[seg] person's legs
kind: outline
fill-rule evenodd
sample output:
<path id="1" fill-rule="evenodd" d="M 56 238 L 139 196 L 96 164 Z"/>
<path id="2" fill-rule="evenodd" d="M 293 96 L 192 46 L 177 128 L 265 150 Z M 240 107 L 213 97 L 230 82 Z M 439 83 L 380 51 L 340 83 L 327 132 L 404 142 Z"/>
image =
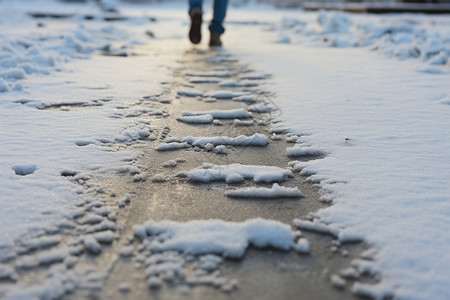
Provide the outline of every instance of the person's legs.
<path id="1" fill-rule="evenodd" d="M 224 33 L 225 30 L 223 26 L 223 22 L 225 18 L 228 2 L 228 0 L 214 0 L 213 15 L 213 19 L 210 24 L 209 29 L 211 31 L 217 32 L 219 35 Z"/>
<path id="2" fill-rule="evenodd" d="M 191 25 L 189 33 L 189 37 L 190 41 L 194 44 L 196 44 L 200 43 L 201 39 L 201 35 L 202 13 L 202 0 L 189 0 L 189 13 L 191 20 Z"/>
<path id="3" fill-rule="evenodd" d="M 189 12 L 190 16 L 192 12 L 194 9 L 200 9 L 201 12 L 202 10 L 202 0 L 189 0 Z"/>

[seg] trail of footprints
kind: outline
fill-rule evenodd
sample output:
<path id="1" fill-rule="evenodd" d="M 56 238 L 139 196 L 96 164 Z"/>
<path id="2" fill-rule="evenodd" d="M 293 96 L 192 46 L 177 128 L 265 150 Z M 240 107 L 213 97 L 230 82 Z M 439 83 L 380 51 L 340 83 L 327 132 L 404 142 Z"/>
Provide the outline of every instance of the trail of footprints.
<path id="1" fill-rule="evenodd" d="M 137 266 L 145 267 L 148 286 L 152 289 L 160 288 L 164 281 L 170 284 L 178 283 L 190 286 L 201 285 L 210 285 L 229 293 L 239 286 L 236 280 L 223 277 L 219 271 L 224 259 L 216 255 L 187 256 L 177 252 L 153 253 L 148 240 L 136 230 L 121 243 L 124 226 L 119 220 L 122 213 L 132 200 L 133 191 L 120 196 L 111 190 L 106 190 L 91 174 L 73 172 L 61 174 L 82 187 L 87 196 L 63 219 L 50 226 L 38 229 L 22 237 L 13 245 L 0 244 L 0 298 L 8 294 L 9 287 L 39 284 L 30 294 L 24 289 L 24 295 L 33 295 L 43 299 L 50 293 L 59 299 L 74 292 L 90 295 L 100 293 L 109 269 L 100 269 L 91 259 L 106 251 L 116 251 L 119 256 L 125 259 L 132 257 Z M 244 131 L 249 134 L 236 136 L 195 136 L 173 137 L 171 127 L 163 124 L 160 129 L 152 129 L 152 134 L 145 140 L 155 147 L 155 152 L 176 151 L 182 157 L 184 151 L 200 151 L 208 154 L 207 158 L 214 163 L 214 156 L 222 157 L 231 152 L 238 153 L 254 147 L 265 147 L 269 143 L 283 139 L 294 142 L 297 136 L 286 134 L 283 128 L 268 129 L 268 125 L 276 123 L 277 107 L 270 99 L 273 95 L 264 89 L 265 82 L 271 77 L 267 74 L 257 74 L 226 54 L 206 52 L 199 55 L 209 70 L 179 70 L 175 72 L 176 83 L 163 83 L 167 90 L 159 95 L 147 96 L 130 106 L 137 106 L 135 112 L 119 112 L 113 117 L 139 117 L 148 112 L 144 107 L 148 103 L 153 110 L 160 106 L 161 113 L 148 115 L 164 120 L 170 117 L 176 119 L 180 126 L 213 126 L 230 128 L 232 132 Z M 302 193 L 297 187 L 285 187 L 281 184 L 294 176 L 290 170 L 276 167 L 232 164 L 224 166 L 199 161 L 198 168 L 177 173 L 175 177 L 193 184 L 223 181 L 233 186 L 223 190 L 226 197 L 253 198 L 263 202 L 265 198 L 302 198 Z M 231 101 L 247 107 L 224 110 L 186 111 L 172 116 L 163 106 L 170 105 L 177 99 L 187 99 L 213 104 L 220 101 Z M 138 184 L 146 181 L 148 175 L 136 166 L 122 171 L 131 175 Z M 297 250 L 305 254 L 309 252 L 309 245 L 299 232 Z M 171 179 L 165 174 L 152 174 L 152 184 L 158 184 Z M 184 162 L 182 158 L 165 162 L 164 168 L 172 169 Z M 358 278 L 359 272 L 356 267 L 346 270 L 347 278 Z M 131 287 L 127 281 L 118 286 L 119 292 L 128 293 Z M 340 276 L 334 276 L 333 283 L 340 286 L 346 285 Z M 205 90 L 213 85 L 217 86 L 216 90 Z M 21 295 L 20 289 L 14 288 L 15 294 Z M 321 155 L 311 152 L 306 155 Z M 263 133 L 256 130 L 265 128 Z M 131 107 L 122 107 L 124 111 Z"/>

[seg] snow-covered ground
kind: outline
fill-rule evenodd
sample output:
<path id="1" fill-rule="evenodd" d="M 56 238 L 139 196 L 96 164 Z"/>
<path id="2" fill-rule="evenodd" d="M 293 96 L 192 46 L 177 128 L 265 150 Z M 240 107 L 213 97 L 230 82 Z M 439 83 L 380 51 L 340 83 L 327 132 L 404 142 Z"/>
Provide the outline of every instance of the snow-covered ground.
<path id="1" fill-rule="evenodd" d="M 294 153 L 326 153 L 325 158 L 291 165 L 322 187 L 324 200 L 335 204 L 319 212 L 316 225 L 337 232 L 342 239 L 363 238 L 378 249 L 370 269 L 382 270 L 383 280 L 374 289 L 374 294 L 394 291 L 398 299 L 447 299 L 450 295 L 448 284 L 450 265 L 450 195 L 450 16 L 397 15 L 383 16 L 354 15 L 338 13 L 305 13 L 297 10 L 277 11 L 267 8 L 246 6 L 228 12 L 227 34 L 223 38 L 226 50 L 265 74 L 272 74 L 270 89 L 277 94 L 274 104 L 282 110 L 281 126 L 298 135 Z M 161 65 L 173 63 L 170 51 L 158 51 L 158 60 L 144 55 L 136 66 L 120 59 L 108 64 L 110 58 L 97 54 L 131 55 L 141 47 L 173 47 L 185 40 L 187 22 L 184 2 L 165 5 L 123 6 L 125 14 L 134 16 L 132 20 L 106 24 L 99 19 L 107 15 L 93 5 L 61 5 L 49 0 L 31 1 L 0 1 L 0 182 L 0 218 L 2 222 L 0 245 L 11 243 L 30 228 L 44 227 L 74 209 L 74 202 L 85 196 L 61 174 L 89 176 L 131 167 L 138 153 L 117 152 L 102 145 L 112 141 L 126 143 L 151 136 L 152 126 L 141 119 L 125 117 L 139 115 L 127 101 L 158 93 L 169 74 Z M 43 11 L 74 13 L 70 21 L 52 22 L 30 18 L 26 13 Z M 156 77 L 151 85 L 141 80 L 143 74 Z M 74 108 L 61 114 L 62 103 Z M 157 17 L 162 21 L 149 25 L 149 17 Z M 154 31 L 156 38 L 149 39 L 146 29 Z M 94 21 L 84 22 L 85 15 L 94 15 Z M 221 93 L 211 96 L 220 99 Z M 128 108 L 118 111 L 120 105 Z"/>

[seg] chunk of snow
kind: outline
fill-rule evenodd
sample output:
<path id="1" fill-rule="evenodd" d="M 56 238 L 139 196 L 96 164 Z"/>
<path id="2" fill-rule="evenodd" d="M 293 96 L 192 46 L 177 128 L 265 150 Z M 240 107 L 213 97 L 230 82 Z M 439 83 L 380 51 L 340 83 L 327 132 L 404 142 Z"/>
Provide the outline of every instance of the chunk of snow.
<path id="1" fill-rule="evenodd" d="M 221 82 L 220 81 L 219 86 L 224 87 L 235 87 L 239 86 L 239 83 L 235 80 L 225 80 Z"/>
<path id="2" fill-rule="evenodd" d="M 193 97 L 199 97 L 203 96 L 203 94 L 202 92 L 194 91 L 183 90 L 179 90 L 178 92 L 177 90 L 177 94 L 180 96 Z"/>
<path id="3" fill-rule="evenodd" d="M 218 154 L 228 154 L 228 152 L 227 148 L 223 145 L 219 145 L 214 148 L 214 152 Z"/>
<path id="4" fill-rule="evenodd" d="M 166 143 L 162 144 L 156 148 L 156 151 L 170 151 L 182 149 L 189 148 L 191 147 L 190 144 L 189 144 L 185 142 L 180 143 L 178 142 L 174 142 L 170 143 Z"/>
<path id="5" fill-rule="evenodd" d="M 252 120 L 242 121 L 244 120 L 235 119 L 233 122 L 234 125 L 237 126 L 251 126 L 253 125 L 253 121 Z"/>
<path id="6" fill-rule="evenodd" d="M 208 96 L 209 96 L 216 99 L 231 99 L 235 97 L 239 96 L 241 95 L 230 91 L 222 90 L 217 90 L 219 91 L 214 91 L 208 94 Z"/>
<path id="7" fill-rule="evenodd" d="M 121 282 L 118 286 L 118 290 L 122 293 L 127 293 L 131 291 L 131 287 L 129 283 L 127 282 Z"/>
<path id="8" fill-rule="evenodd" d="M 303 229 L 326 234 L 330 234 L 334 236 L 337 236 L 338 232 L 333 228 L 325 224 L 320 222 L 317 218 L 312 221 L 306 221 L 298 219 L 294 219 L 294 225 L 301 229 Z"/>
<path id="9" fill-rule="evenodd" d="M 225 136 L 215 137 L 187 137 L 182 140 L 194 146 L 205 147 L 205 145 L 209 143 L 215 145 L 220 145 L 243 146 L 266 146 L 268 143 L 268 138 L 262 134 L 256 133 L 251 136 L 247 136 L 243 135 L 233 138 Z"/>
<path id="10" fill-rule="evenodd" d="M 13 267 L 12 267 L 8 265 L 0 264 L 0 280 L 15 280 L 17 277 L 17 275 Z"/>
<path id="11" fill-rule="evenodd" d="M 26 74 L 23 69 L 16 68 L 12 68 L 8 70 L 0 73 L 0 77 L 2 78 L 9 79 L 16 79 L 16 80 L 20 79 L 24 79 L 26 76 Z"/>
<path id="12" fill-rule="evenodd" d="M 364 283 L 356 282 L 352 285 L 351 291 L 354 295 L 359 296 L 365 297 L 376 300 L 381 300 L 389 298 L 392 298 L 394 295 L 392 288 L 389 287 L 382 283 L 374 284 L 370 284 Z"/>
<path id="13" fill-rule="evenodd" d="M 10 90 L 9 86 L 6 81 L 2 78 L 0 78 L 0 93 L 4 92 L 8 92 Z"/>
<path id="14" fill-rule="evenodd" d="M 304 238 L 300 238 L 294 246 L 294 249 L 298 252 L 302 254 L 309 254 L 310 252 L 310 245 L 308 240 Z"/>
<path id="15" fill-rule="evenodd" d="M 209 164 L 205 163 L 201 168 L 191 170 L 188 174 L 188 181 L 197 182 L 202 182 L 204 183 L 216 181 L 227 181 L 231 178 L 235 178 L 237 174 L 241 178 L 242 178 L 256 182 L 280 182 L 286 180 L 286 178 L 292 176 L 292 172 L 288 170 L 277 167 L 271 166 L 241 165 L 243 164 L 217 165 Z"/>
<path id="16" fill-rule="evenodd" d="M 233 101 L 248 102 L 252 102 L 256 101 L 256 97 L 252 95 L 242 95 L 240 96 L 235 97 L 234 96 Z"/>
<path id="17" fill-rule="evenodd" d="M 232 109 L 230 110 L 213 110 L 209 111 L 193 112 L 183 112 L 183 116 L 195 116 L 210 115 L 215 119 L 225 119 L 246 118 L 252 118 L 252 115 L 249 113 L 244 109 Z"/>
<path id="18" fill-rule="evenodd" d="M 153 251 L 164 251 L 173 250 L 195 255 L 210 254 L 220 254 L 226 257 L 237 258 L 241 258 L 244 254 L 246 249 L 251 245 L 260 248 L 267 247 L 271 247 L 283 250 L 289 250 L 293 245 L 293 234 L 290 226 L 277 221 L 260 219 L 253 219 L 240 223 L 230 222 L 226 222 L 222 220 L 200 220 L 183 223 L 171 221 L 162 221 L 158 222 L 150 221 L 146 222 L 144 226 L 147 233 L 151 236 L 157 236 L 160 238 L 150 241 L 150 249 Z"/>
<path id="19" fill-rule="evenodd" d="M 330 279 L 333 286 L 339 289 L 341 289 L 345 288 L 346 282 L 347 281 L 338 275 L 335 274 L 331 276 Z"/>
<path id="20" fill-rule="evenodd" d="M 224 77 L 229 77 L 231 76 L 230 72 L 226 71 L 214 71 L 210 72 L 190 72 L 186 73 L 186 76 L 195 77 L 219 77 L 217 78 Z"/>
<path id="21" fill-rule="evenodd" d="M 93 235 L 96 241 L 100 242 L 98 243 L 110 244 L 113 242 L 114 238 L 114 234 L 112 231 L 108 230 L 106 231 L 104 231 L 96 233 Z"/>
<path id="22" fill-rule="evenodd" d="M 168 178 L 163 174 L 156 174 L 152 177 L 152 181 L 154 182 L 161 183 L 166 182 Z"/>
<path id="23" fill-rule="evenodd" d="M 201 114 L 203 115 L 199 115 L 185 116 L 177 118 L 177 121 L 190 124 L 210 124 L 212 123 L 214 119 L 212 115 L 208 114 Z"/>
<path id="24" fill-rule="evenodd" d="M 94 237 L 95 236 L 90 235 L 83 237 L 83 242 L 85 249 L 89 252 L 93 254 L 99 254 L 101 251 L 101 246 Z"/>
<path id="25" fill-rule="evenodd" d="M 309 156 L 318 156 L 323 154 L 324 153 L 320 150 L 316 148 L 312 147 L 303 147 L 295 146 L 293 147 L 289 147 L 287 148 L 287 152 L 290 157 Z"/>
<path id="26" fill-rule="evenodd" d="M 173 168 L 177 166 L 177 164 L 178 166 L 177 161 L 173 160 L 169 160 L 169 161 L 163 163 L 163 167 L 168 168 Z"/>
<path id="27" fill-rule="evenodd" d="M 227 197 L 246 198 L 268 198 L 266 199 L 275 198 L 299 198 L 304 196 L 298 188 L 290 188 L 281 186 L 280 187 L 278 183 L 274 183 L 272 188 L 259 187 L 254 187 L 238 189 L 231 190 L 226 192 Z"/>

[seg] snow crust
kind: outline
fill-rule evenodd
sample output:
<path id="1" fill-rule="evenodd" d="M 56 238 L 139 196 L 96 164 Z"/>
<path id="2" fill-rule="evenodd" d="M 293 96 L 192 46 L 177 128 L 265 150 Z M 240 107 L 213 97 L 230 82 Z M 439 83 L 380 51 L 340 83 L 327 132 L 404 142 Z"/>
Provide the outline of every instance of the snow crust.
<path id="1" fill-rule="evenodd" d="M 198 146 L 203 147 L 207 144 L 211 144 L 215 146 L 218 145 L 222 145 L 245 146 L 266 146 L 268 143 L 268 138 L 262 134 L 256 133 L 251 136 L 240 135 L 240 136 L 233 138 L 225 136 L 213 137 L 187 137 L 182 140 L 194 146 Z"/>
<path id="2" fill-rule="evenodd" d="M 323 151 L 326 157 L 299 163 L 297 167 L 312 182 L 321 186 L 323 200 L 334 204 L 318 212 L 321 223 L 329 225 L 324 231 L 329 233 L 330 225 L 337 237 L 342 230 L 352 230 L 340 235 L 343 239 L 362 238 L 381 249 L 374 258 L 374 263 L 381 272 L 382 279 L 375 289 L 364 285 L 365 294 L 377 298 L 393 292 L 398 299 L 445 299 L 450 292 L 445 279 L 450 276 L 450 257 L 447 250 L 450 240 L 449 228 L 450 196 L 450 151 L 448 146 L 450 122 L 448 101 L 450 76 L 448 72 L 448 61 L 444 64 L 442 50 L 448 54 L 449 16 L 431 16 L 412 14 L 390 15 L 363 15 L 329 12 L 304 13 L 299 11 L 263 12 L 259 20 L 273 20 L 272 33 L 240 28 L 239 34 L 228 31 L 230 52 L 253 63 L 259 70 L 271 72 L 273 84 L 270 88 L 278 95 L 274 101 L 281 112 L 280 132 L 287 129 L 298 136 L 296 148 L 311 147 Z M 245 20 L 246 15 L 237 13 L 234 19 Z M 277 43 L 285 35 L 289 43 Z M 354 292 L 363 293 L 361 286 L 357 285 Z M 245 42 L 239 37 L 243 34 L 249 37 Z"/>
<path id="3" fill-rule="evenodd" d="M 249 113 L 244 109 L 232 109 L 230 110 L 216 110 L 197 112 L 183 112 L 183 116 L 193 116 L 210 115 L 215 119 L 227 119 L 252 118 L 252 115 Z"/>
<path id="4" fill-rule="evenodd" d="M 202 167 L 189 171 L 187 179 L 189 181 L 206 183 L 216 181 L 225 181 L 228 183 L 239 183 L 245 180 L 251 180 L 255 182 L 262 182 L 266 183 L 275 182 L 282 182 L 292 175 L 291 171 L 277 167 L 269 166 L 244 165 L 240 164 L 220 165 L 216 165 L 208 163 L 204 163 Z"/>
<path id="5" fill-rule="evenodd" d="M 281 186 L 275 182 L 271 188 L 259 187 L 244 188 L 231 190 L 226 192 L 227 197 L 246 198 L 269 198 L 267 199 L 274 198 L 299 198 L 304 196 L 298 188 L 290 188 Z"/>
<path id="6" fill-rule="evenodd" d="M 197 255 L 206 254 L 219 254 L 225 257 L 236 258 L 241 258 L 249 246 L 254 246 L 259 248 L 270 247 L 282 250 L 289 250 L 293 245 L 293 234 L 290 226 L 277 221 L 260 219 L 253 219 L 241 223 L 227 222 L 220 220 L 200 220 L 183 223 L 171 221 L 162 221 L 158 222 L 150 221 L 146 222 L 143 226 L 146 235 L 151 236 L 158 236 L 159 238 L 151 241 L 149 248 L 156 252 L 174 250 L 189 254 Z M 135 233 L 142 239 L 142 227 L 135 227 Z"/>

